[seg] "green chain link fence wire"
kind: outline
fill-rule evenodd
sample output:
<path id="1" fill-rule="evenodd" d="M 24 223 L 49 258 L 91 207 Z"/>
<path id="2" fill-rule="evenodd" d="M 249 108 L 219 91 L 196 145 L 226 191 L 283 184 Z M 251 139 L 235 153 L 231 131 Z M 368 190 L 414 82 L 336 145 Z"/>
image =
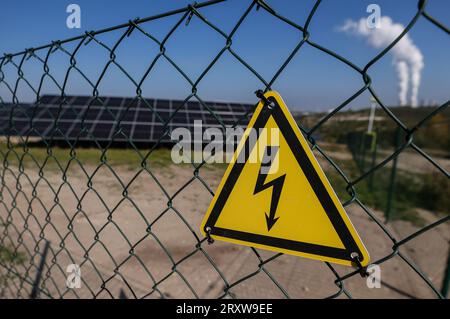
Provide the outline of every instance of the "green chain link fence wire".
<path id="1" fill-rule="evenodd" d="M 408 127 L 385 105 L 373 88 L 369 71 L 404 36 L 411 30 L 419 19 L 426 19 L 440 31 L 450 35 L 450 30 L 426 12 L 426 1 L 419 1 L 416 14 L 397 38 L 362 68 L 343 57 L 313 41 L 315 31 L 309 28 L 322 2 L 316 1 L 303 26 L 277 13 L 277 9 L 260 0 L 251 1 L 230 33 L 224 32 L 202 14 L 202 8 L 217 5 L 225 0 L 216 0 L 190 5 L 181 9 L 142 19 L 131 20 L 124 24 L 99 31 L 87 32 L 83 35 L 13 54 L 5 54 L 0 60 L 0 82 L 12 95 L 12 104 L 10 120 L 2 135 L 6 136 L 5 145 L 1 150 L 0 225 L 0 297 L 47 297 L 51 298 L 78 297 L 121 297 L 110 285 L 113 281 L 119 279 L 127 297 L 141 298 L 152 297 L 163 298 L 171 296 L 162 287 L 176 276 L 179 281 L 174 290 L 185 289 L 191 297 L 202 297 L 198 288 L 182 270 L 183 264 L 200 254 L 220 279 L 223 288 L 217 297 L 241 297 L 235 291 L 237 287 L 254 284 L 253 277 L 261 275 L 272 282 L 275 289 L 285 297 L 293 297 L 277 279 L 276 270 L 272 265 L 284 255 L 275 253 L 268 257 L 256 249 L 248 249 L 255 257 L 254 271 L 231 281 L 220 266 L 205 238 L 200 238 L 196 231 L 199 225 L 193 225 L 187 220 L 183 210 L 174 206 L 172 201 L 195 182 L 199 182 L 212 195 L 212 190 L 202 176 L 206 163 L 192 164 L 193 176 L 172 195 L 158 180 L 155 167 L 150 164 L 157 151 L 158 143 L 143 153 L 121 129 L 122 118 L 131 105 L 116 118 L 115 133 L 106 145 L 95 142 L 95 137 L 91 136 L 100 153 L 98 165 L 93 172 L 87 172 L 79 158 L 79 139 L 65 141 L 71 155 L 66 163 L 60 163 L 51 140 L 62 133 L 59 124 L 60 114 L 55 114 L 50 139 L 44 140 L 46 154 L 41 162 L 30 150 L 29 134 L 34 130 L 33 119 L 40 106 L 44 79 L 53 82 L 59 90 L 61 98 L 59 110 L 70 105 L 66 93 L 69 75 L 75 73 L 82 77 L 92 89 L 89 107 L 95 103 L 101 103 L 99 88 L 109 68 L 114 64 L 134 84 L 136 92 L 135 99 L 146 103 L 140 88 L 158 60 L 166 60 L 191 87 L 191 93 L 185 98 L 183 106 L 190 100 L 197 100 L 225 128 L 222 121 L 203 100 L 198 85 L 227 51 L 241 65 L 261 82 L 255 89 L 275 89 L 277 80 L 302 48 L 308 46 L 329 55 L 361 75 L 361 88 L 310 127 L 299 126 L 314 150 L 326 160 L 345 183 L 349 199 L 343 206 L 357 205 L 391 243 L 390 253 L 371 262 L 381 265 L 393 259 L 401 259 L 437 297 L 443 298 L 439 288 L 401 249 L 404 245 L 449 221 L 450 216 L 446 215 L 402 238 L 397 237 L 359 197 L 357 186 L 394 160 L 408 148 L 433 165 L 447 180 L 450 174 L 436 160 L 414 142 L 414 134 L 430 120 L 449 106 L 450 101 L 445 102 L 414 125 Z M 369 92 L 383 111 L 403 133 L 404 138 L 392 153 L 368 169 L 364 168 L 356 178 L 350 179 L 314 138 L 314 134 L 339 112 L 364 92 Z M 233 38 L 250 13 L 254 9 L 264 11 L 289 26 L 302 37 L 271 78 L 265 78 L 245 59 L 233 50 Z M 170 56 L 165 44 L 176 30 L 194 18 L 200 21 L 223 38 L 224 46 L 195 80 L 191 78 Z M 85 195 L 95 193 L 101 202 L 101 192 L 92 181 L 102 168 L 107 168 L 121 184 L 122 196 L 117 205 L 111 208 L 103 202 L 106 221 L 100 228 L 94 226 L 83 209 Z M 146 71 L 141 79 L 134 79 L 116 60 L 116 50 L 138 31 L 159 47 L 159 52 L 149 64 L 143 65 Z M 156 183 L 166 198 L 167 206 L 154 220 L 148 220 L 129 194 L 129 189 L 140 175 L 147 175 Z M 161 241 L 154 229 L 163 216 L 175 215 L 196 241 L 190 251 L 182 252 L 181 258 L 175 257 L 174 252 Z M 108 159 L 108 151 L 118 137 L 123 138 L 140 159 L 133 172 L 133 177 L 129 183 L 122 183 Z M 92 80 L 78 67 L 77 54 L 83 45 L 96 45 L 108 51 L 109 58 L 97 79 Z M 14 111 L 20 107 L 19 94 L 24 85 L 37 96 L 28 133 L 18 137 L 20 149 L 16 147 L 13 136 L 19 135 L 14 126 Z M 114 217 L 121 202 L 130 203 L 146 227 L 137 241 L 128 239 L 128 235 L 116 222 Z M 149 238 L 155 241 L 170 263 L 162 275 L 156 276 L 154 271 L 139 253 L 139 244 Z M 334 279 L 335 291 L 322 297 L 332 298 L 352 295 L 347 282 L 360 276 L 360 270 L 346 270 L 325 262 Z M 78 262 L 81 268 L 89 266 L 96 281 L 82 275 L 82 285 L 88 292 L 83 295 L 65 285 L 66 265 Z M 129 247 L 128 254 L 119 258 L 110 254 L 111 246 L 102 240 L 102 234 L 107 227 L 114 227 Z M 162 40 L 144 30 L 145 22 L 177 16 L 177 22 Z M 63 53 L 71 59 L 63 83 L 59 84 L 52 74 L 48 61 L 56 52 Z M 87 188 L 80 198 L 70 184 L 69 166 L 77 164 L 86 178 Z M 41 80 L 38 87 L 31 86 L 23 69 L 26 63 L 35 63 L 42 67 Z M 124 268 L 133 259 L 145 275 L 139 290 Z M 74 227 L 75 216 L 85 218 L 94 233 L 93 239 L 86 240 Z M 111 47 L 100 41 L 97 36 L 122 29 L 121 37 Z M 170 133 L 169 124 L 181 107 L 174 110 L 166 121 L 150 105 L 146 105 L 164 126 L 166 138 Z M 48 162 L 56 162 L 61 179 L 56 182 L 44 174 L 44 169 Z M 107 269 L 96 263 L 93 256 L 99 248 L 110 257 L 111 262 Z M 42 202 L 37 189 L 43 184 L 54 199 L 53 207 L 48 207 Z M 62 188 L 70 188 L 77 202 L 76 208 L 70 206 L 60 197 Z M 52 213 L 58 208 L 66 217 L 65 229 L 58 229 L 53 222 Z M 77 257 L 67 244 L 69 240 L 76 242 L 83 253 Z M 17 70 L 17 78 L 11 81 L 3 71 L 8 66 Z M 35 165 L 38 176 L 33 176 L 25 162 L 28 157 Z M 78 137 L 90 134 L 83 117 Z M 36 205 L 46 214 L 44 224 L 36 218 Z M 58 241 L 49 242 L 46 235 L 49 230 L 55 232 Z M 248 121 L 251 111 L 237 121 L 235 125 Z M 32 185 L 31 195 L 24 192 L 24 184 Z M 27 210 L 20 209 L 19 201 L 26 201 Z M 30 223 L 38 224 L 39 232 L 34 231 Z M 66 49 L 68 43 L 75 44 L 75 50 Z M 7 182 L 11 175 L 15 180 L 14 186 Z M 0 101 L 1 107 L 7 107 L 3 97 Z M 72 209 L 77 209 L 73 216 L 68 211 Z"/>

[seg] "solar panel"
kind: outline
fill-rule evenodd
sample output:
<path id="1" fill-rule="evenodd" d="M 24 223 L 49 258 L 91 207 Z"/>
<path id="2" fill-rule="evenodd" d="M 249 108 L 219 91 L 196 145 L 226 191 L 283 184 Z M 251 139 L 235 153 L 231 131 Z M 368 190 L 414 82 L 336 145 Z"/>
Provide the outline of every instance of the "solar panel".
<path id="1" fill-rule="evenodd" d="M 123 98 L 115 97 L 111 97 L 104 103 L 109 107 L 114 107 L 121 106 L 123 101 Z"/>
<path id="2" fill-rule="evenodd" d="M 225 126 L 234 126 L 239 120 L 239 126 L 245 126 L 248 122 L 253 105 L 247 104 L 216 102 L 203 102 L 208 106 L 209 110 L 197 101 L 192 100 L 188 101 L 157 99 L 146 99 L 110 97 L 66 96 L 64 100 L 59 96 L 45 95 L 40 98 L 39 103 L 27 104 L 14 104 L 0 103 L 0 135 L 20 135 L 35 136 L 44 139 L 63 140 L 77 140 L 116 141 L 155 142 L 161 139 L 166 142 L 170 141 L 170 134 L 162 137 L 167 129 L 172 130 L 178 127 L 184 127 L 193 132 L 195 120 L 203 120 L 203 129 L 210 127 L 220 127 L 221 123 L 216 118 L 220 119 Z M 167 123 L 167 128 L 162 124 Z"/>
<path id="3" fill-rule="evenodd" d="M 56 97 L 57 96 L 45 95 L 41 97 L 40 102 L 43 104 L 51 104 Z"/>

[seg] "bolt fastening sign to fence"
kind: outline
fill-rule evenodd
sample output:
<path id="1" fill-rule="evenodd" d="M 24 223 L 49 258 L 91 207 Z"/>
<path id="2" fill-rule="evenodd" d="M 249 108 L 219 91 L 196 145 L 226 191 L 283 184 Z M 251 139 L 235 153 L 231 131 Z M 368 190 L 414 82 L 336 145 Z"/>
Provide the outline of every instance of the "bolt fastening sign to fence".
<path id="1" fill-rule="evenodd" d="M 224 175 L 201 225 L 201 230 L 205 236 L 215 239 L 325 261 L 351 266 L 369 264 L 369 254 L 349 218 L 287 107 L 278 93 L 271 91 L 261 96 L 261 101 L 257 106 L 246 130 Z"/>

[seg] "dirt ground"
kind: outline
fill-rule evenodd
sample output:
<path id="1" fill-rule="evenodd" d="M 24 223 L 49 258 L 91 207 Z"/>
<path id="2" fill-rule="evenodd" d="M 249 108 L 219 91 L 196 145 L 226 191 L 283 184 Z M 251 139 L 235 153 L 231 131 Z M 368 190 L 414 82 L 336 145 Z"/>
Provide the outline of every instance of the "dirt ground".
<path id="1" fill-rule="evenodd" d="M 32 280 L 36 271 L 30 264 L 37 265 L 41 257 L 35 252 L 43 249 L 43 237 L 50 241 L 51 247 L 44 271 L 44 287 L 53 296 L 97 298 L 118 297 L 121 288 L 127 297 L 172 298 L 187 297 L 214 298 L 222 295 L 225 284 L 232 285 L 249 275 L 256 274 L 230 288 L 230 295 L 240 298 L 284 298 L 283 291 L 293 298 L 323 298 L 337 293 L 339 289 L 334 282 L 336 278 L 325 263 L 287 255 L 282 255 L 259 268 L 258 256 L 249 248 L 216 241 L 213 245 L 202 244 L 202 250 L 196 249 L 197 238 L 203 239 L 198 227 L 212 197 L 205 185 L 193 175 L 193 167 L 171 165 L 141 172 L 125 167 L 114 167 L 114 171 L 105 167 L 85 166 L 87 176 L 78 165 L 72 165 L 64 177 L 59 171 L 46 171 L 41 179 L 37 169 L 25 168 L 26 176 L 15 167 L 9 167 L 4 176 L 3 204 L 0 208 L 0 220 L 12 222 L 5 238 L 4 226 L 0 226 L 0 237 L 6 245 L 18 246 L 27 256 L 25 263 L 14 268 Z M 364 278 L 358 275 L 344 281 L 345 288 L 354 298 L 431 298 L 435 296 L 424 280 L 398 255 L 381 265 L 382 287 L 369 289 Z M 445 267 L 450 237 L 449 224 L 445 223 L 423 234 L 400 248 L 401 253 L 420 267 L 432 283 L 440 288 Z M 373 261 L 392 254 L 393 243 L 377 224 L 358 206 L 352 204 L 346 209 L 370 253 Z M 66 288 L 66 266 L 70 263 L 81 264 L 82 288 L 71 290 Z M 224 171 L 216 169 L 201 169 L 198 176 L 214 191 Z M 397 239 L 407 236 L 418 229 L 408 222 L 397 221 L 387 226 Z M 5 294 L 11 296 L 18 290 L 26 297 L 31 285 L 13 279 Z M 423 218 L 430 223 L 438 219 L 433 213 L 421 212 Z M 334 266 L 341 276 L 353 270 L 342 266 Z M 258 250 L 263 260 L 275 254 Z M 374 212 L 376 217 L 382 219 L 380 212 Z M 20 184 L 18 191 L 16 182 L 18 177 Z M 124 185 L 130 185 L 124 194 Z M 87 175 L 94 175 L 89 181 Z"/>

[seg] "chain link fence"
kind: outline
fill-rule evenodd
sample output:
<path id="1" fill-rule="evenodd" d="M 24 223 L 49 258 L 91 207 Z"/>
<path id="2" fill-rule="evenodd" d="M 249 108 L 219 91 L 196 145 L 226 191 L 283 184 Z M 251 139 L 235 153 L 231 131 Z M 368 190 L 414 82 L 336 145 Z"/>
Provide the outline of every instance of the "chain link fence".
<path id="1" fill-rule="evenodd" d="M 60 112 L 52 115 L 51 139 L 43 138 L 37 142 L 32 138 L 38 131 L 34 118 L 40 109 L 45 83 L 52 83 L 60 95 L 59 110 L 71 107 L 67 93 L 71 76 L 75 75 L 90 88 L 88 108 L 95 104 L 109 112 L 109 105 L 102 104 L 101 89 L 110 68 L 116 67 L 135 87 L 134 101 L 144 101 L 142 85 L 160 59 L 168 62 L 181 79 L 187 82 L 191 90 L 180 107 L 173 110 L 169 118 L 163 120 L 151 105 L 147 106 L 164 127 L 164 137 L 170 136 L 170 122 L 189 101 L 197 101 L 225 128 L 224 124 L 203 99 L 200 84 L 227 52 L 233 60 L 259 81 L 259 90 L 277 89 L 277 80 L 289 67 L 291 61 L 306 47 L 321 52 L 345 65 L 361 76 L 361 88 L 324 116 L 307 127 L 300 117 L 299 125 L 328 174 L 337 176 L 331 183 L 345 191 L 344 206 L 358 229 L 360 222 L 368 225 L 361 234 L 371 253 L 373 263 L 382 266 L 382 288 L 379 296 L 434 297 L 444 298 L 441 287 L 447 261 L 448 238 L 438 250 L 438 255 L 431 255 L 420 246 L 412 258 L 407 246 L 416 243 L 429 245 L 430 234 L 443 227 L 448 227 L 449 214 L 437 215 L 419 228 L 411 228 L 409 232 L 401 234 L 382 220 L 382 215 L 361 197 L 359 187 L 402 154 L 413 154 L 429 164 L 448 183 L 449 173 L 443 165 L 415 143 L 415 136 L 432 118 L 448 109 L 449 101 L 434 109 L 417 123 L 407 125 L 387 107 L 372 86 L 370 70 L 383 57 L 411 30 L 420 18 L 434 25 L 436 32 L 450 33 L 448 28 L 428 14 L 426 1 L 419 1 L 416 13 L 401 34 L 362 68 L 314 41 L 314 29 L 309 26 L 321 8 L 321 1 L 315 2 L 303 26 L 279 14 L 276 7 L 263 1 L 249 1 L 230 33 L 223 32 L 203 11 L 206 7 L 220 6 L 224 1 L 216 0 L 190 5 L 184 8 L 142 19 L 131 20 L 124 24 L 12 54 L 5 54 L 0 60 L 0 84 L 3 88 L 0 107 L 9 111 L 9 120 L 2 122 L 0 204 L 0 296 L 10 298 L 165 298 L 176 297 L 199 298 L 210 297 L 229 298 L 252 297 L 274 298 L 283 297 L 366 297 L 375 292 L 366 287 L 366 280 L 358 270 L 310 260 L 217 242 L 210 245 L 197 229 L 221 175 L 204 162 L 176 168 L 162 162 L 170 160 L 156 142 L 147 150 L 136 145 L 123 128 L 122 119 L 133 104 L 126 105 L 124 112 L 114 113 L 115 131 L 108 143 L 100 143 L 90 132 L 82 114 L 77 138 L 54 144 L 56 137 L 64 138 Z M 331 120 L 353 101 L 365 92 L 373 96 L 383 113 L 402 133 L 402 140 L 389 154 L 378 153 L 380 159 L 352 176 L 314 136 Z M 268 78 L 252 66 L 252 59 L 242 57 L 234 49 L 233 42 L 246 19 L 255 9 L 286 25 L 300 36 L 298 43 L 286 56 L 281 66 Z M 179 28 L 188 27 L 193 18 L 223 39 L 223 46 L 196 78 L 191 78 L 166 47 L 167 42 Z M 151 61 L 139 61 L 145 74 L 140 78 L 135 78 L 121 65 L 117 51 L 127 44 L 127 39 L 137 35 L 160 48 Z M 94 47 L 108 53 L 107 61 L 95 61 L 95 66 L 101 70 L 97 78 L 92 78 L 80 67 L 79 50 Z M 28 116 L 29 124 L 27 132 L 19 134 L 13 117 L 21 110 L 20 96 L 24 90 L 30 90 L 36 99 Z M 159 37 L 146 30 L 146 23 L 169 18 L 176 20 L 165 36 Z M 66 56 L 68 61 L 63 80 L 58 82 L 49 62 L 55 54 Z M 81 270 L 81 289 L 68 288 L 66 283 L 69 264 L 78 264 Z M 100 36 L 120 31 L 118 39 L 111 45 L 101 42 Z M 31 64 L 40 75 L 36 86 L 25 70 Z M 126 140 L 126 151 L 113 147 L 117 139 Z M 251 110 L 235 122 L 236 126 L 247 122 L 251 115 Z M 80 141 L 82 136 L 88 136 L 92 142 L 87 149 Z M 192 197 L 191 205 L 180 200 Z M 423 269 L 431 271 L 432 275 L 427 275 Z"/>

